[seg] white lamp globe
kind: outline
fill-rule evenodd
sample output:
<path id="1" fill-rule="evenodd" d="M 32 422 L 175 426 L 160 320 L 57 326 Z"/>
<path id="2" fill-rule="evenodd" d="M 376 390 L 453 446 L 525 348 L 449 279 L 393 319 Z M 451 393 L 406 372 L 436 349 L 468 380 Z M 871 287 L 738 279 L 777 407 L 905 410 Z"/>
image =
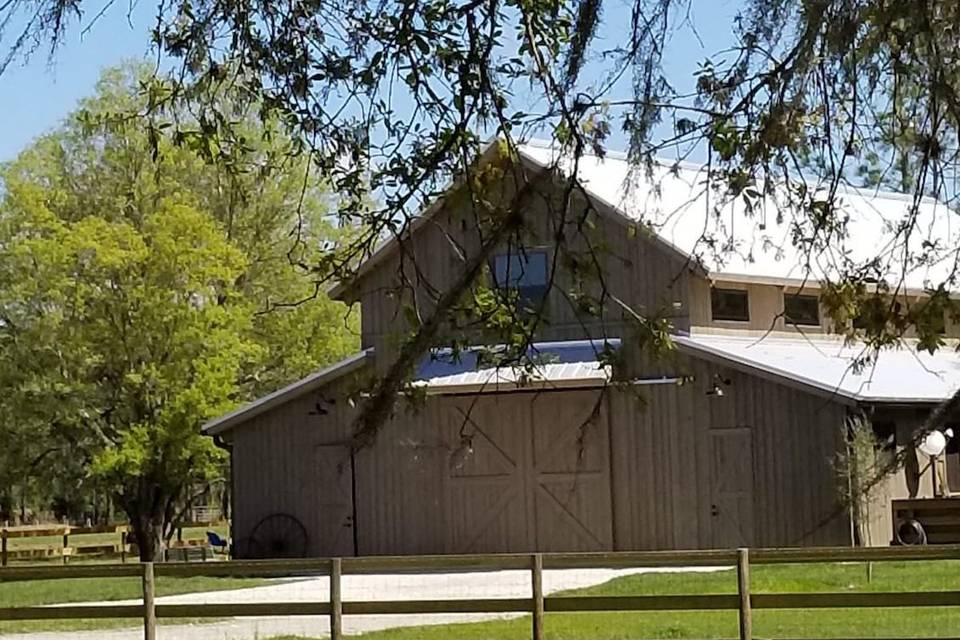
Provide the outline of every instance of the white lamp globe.
<path id="1" fill-rule="evenodd" d="M 927 456 L 938 456 L 942 454 L 946 447 L 946 436 L 938 430 L 934 430 L 925 435 L 919 445 L 919 450 Z"/>

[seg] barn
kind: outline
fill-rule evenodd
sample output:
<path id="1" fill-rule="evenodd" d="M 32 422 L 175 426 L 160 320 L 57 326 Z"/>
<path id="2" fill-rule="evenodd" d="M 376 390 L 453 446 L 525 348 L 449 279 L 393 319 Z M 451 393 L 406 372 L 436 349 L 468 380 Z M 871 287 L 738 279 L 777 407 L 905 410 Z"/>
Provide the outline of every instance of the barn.
<path id="1" fill-rule="evenodd" d="M 595 159 L 588 202 L 597 219 L 590 232 L 601 234 L 612 247 L 605 266 L 615 293 L 636 309 L 669 308 L 675 351 L 654 361 L 644 356 L 624 317 L 584 318 L 558 293 L 544 290 L 539 266 L 550 262 L 544 239 L 554 232 L 548 211 L 560 179 L 540 148 L 529 148 L 518 160 L 535 189 L 524 190 L 525 250 L 505 246 L 491 261 L 492 273 L 522 257 L 525 269 L 521 293 L 546 295 L 551 319 L 528 351 L 532 368 L 490 368 L 477 356 L 496 344 L 451 353 L 441 346 L 424 355 L 412 382 L 418 401 L 403 402 L 370 447 L 351 450 L 351 427 L 371 383 L 395 355 L 396 336 L 404 331 L 401 307 L 428 278 L 440 290 L 455 261 L 477 244 L 457 188 L 420 217 L 435 224 L 417 224 L 370 257 L 354 281 L 337 286 L 332 295 L 362 306 L 361 352 L 208 423 L 203 429 L 231 452 L 234 550 L 243 557 L 677 549 L 848 544 L 852 541 L 851 520 L 839 499 L 835 463 L 851 416 L 867 419 L 888 448 L 906 453 L 907 464 L 879 487 L 882 506 L 869 515 L 870 543 L 889 544 L 893 535 L 888 500 L 960 489 L 960 453 L 952 442 L 939 466 L 930 466 L 912 449 L 916 433 L 936 406 L 960 385 L 960 360 L 947 350 L 931 355 L 906 347 L 880 353 L 868 367 L 852 367 L 858 348 L 834 336 L 818 308 L 816 280 L 756 258 L 735 268 L 707 264 L 674 236 L 628 232 L 639 214 L 601 187 L 622 180 L 627 163 L 616 158 Z M 416 277 L 405 277 L 409 257 L 421 255 Z M 461 242 L 455 256 L 448 251 L 450 233 Z"/>

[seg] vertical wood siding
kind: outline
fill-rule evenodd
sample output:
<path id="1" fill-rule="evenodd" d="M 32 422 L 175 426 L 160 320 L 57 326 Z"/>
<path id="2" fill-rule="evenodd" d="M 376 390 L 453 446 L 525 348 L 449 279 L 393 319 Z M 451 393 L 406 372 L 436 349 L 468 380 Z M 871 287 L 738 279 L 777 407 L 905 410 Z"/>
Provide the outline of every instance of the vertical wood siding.
<path id="1" fill-rule="evenodd" d="M 687 384 L 577 391 L 525 392 L 429 398 L 419 410 L 402 410 L 386 425 L 373 446 L 356 455 L 353 478 L 345 448 L 343 465 L 335 465 L 337 446 L 346 439 L 354 410 L 338 401 L 322 417 L 315 414 L 318 399 L 335 399 L 345 383 L 293 401 L 238 427 L 234 433 L 235 537 L 242 538 L 266 515 L 280 511 L 297 517 L 310 530 L 310 555 L 350 555 L 355 531 L 359 554 L 404 554 L 550 550 L 626 550 L 708 548 L 743 544 L 767 546 L 842 544 L 849 540 L 849 526 L 839 505 L 831 461 L 838 449 L 846 407 L 773 382 L 694 359 L 680 359 L 670 365 L 675 373 L 694 376 Z M 708 394 L 717 379 L 724 395 Z M 356 522 L 351 521 L 353 498 L 356 502 Z"/>
<path id="2" fill-rule="evenodd" d="M 869 508 L 868 543 L 874 545 L 886 545 L 895 540 L 893 519 L 890 500 L 914 497 L 933 497 L 933 469 L 929 465 L 929 459 L 914 448 L 913 443 L 925 421 L 928 410 L 921 408 L 902 408 L 879 408 L 867 414 L 866 419 L 876 422 L 891 422 L 895 424 L 897 449 L 908 457 L 913 457 L 914 466 L 909 464 L 884 480 L 876 487 Z M 907 479 L 912 476 L 912 481 Z"/>
<path id="3" fill-rule="evenodd" d="M 557 235 L 562 232 L 568 256 L 573 256 L 589 267 L 595 257 L 600 263 L 606 289 L 638 314 L 661 314 L 671 317 L 677 329 L 689 328 L 687 286 L 691 266 L 685 260 L 605 205 L 596 203 L 596 209 L 588 214 L 584 199 L 575 197 L 567 220 L 560 220 L 559 188 L 547 177 L 535 182 L 518 205 L 524 211 L 524 226 L 518 243 L 529 250 L 546 247 L 551 265 Z M 361 304 L 363 347 L 374 346 L 382 357 L 408 329 L 408 309 L 418 309 L 423 315 L 431 312 L 436 295 L 447 290 L 462 263 L 461 253 L 466 257 L 476 252 L 480 243 L 478 225 L 467 198 L 453 193 L 444 208 L 398 244 L 399 249 L 375 266 L 356 285 L 354 294 Z M 625 336 L 630 314 L 609 298 L 603 317 L 589 316 L 575 307 L 567 294 L 574 286 L 574 279 L 564 261 L 560 261 L 546 308 L 547 321 L 537 336 L 543 340 Z M 596 294 L 601 290 L 600 281 L 590 276 L 586 288 Z M 508 200 L 513 189 L 506 184 L 494 200 Z M 581 225 L 584 214 L 588 222 Z"/>
<path id="4" fill-rule="evenodd" d="M 295 518 L 308 530 L 308 555 L 353 555 L 351 472 L 349 451 L 344 445 L 354 410 L 347 405 L 345 395 L 352 381 L 344 380 L 286 403 L 235 428 L 231 433 L 233 476 L 233 538 L 241 549 L 253 533 L 257 524 L 272 514 L 286 514 Z"/>
<path id="5" fill-rule="evenodd" d="M 729 545 L 718 532 L 727 513 L 715 514 L 720 487 L 749 478 L 753 504 L 752 531 L 747 525 L 742 544 L 769 546 L 841 544 L 848 540 L 848 527 L 839 506 L 831 462 L 839 444 L 845 409 L 841 406 L 779 384 L 692 359 L 684 364 L 695 380 L 685 385 L 659 385 L 642 388 L 636 393 L 617 391 L 611 396 L 611 416 L 616 536 L 618 549 L 708 548 Z M 717 468 L 716 435 L 725 432 L 749 433 L 750 451 L 742 451 L 739 461 L 749 475 Z M 716 373 L 731 384 L 721 384 L 724 396 L 707 395 Z"/>

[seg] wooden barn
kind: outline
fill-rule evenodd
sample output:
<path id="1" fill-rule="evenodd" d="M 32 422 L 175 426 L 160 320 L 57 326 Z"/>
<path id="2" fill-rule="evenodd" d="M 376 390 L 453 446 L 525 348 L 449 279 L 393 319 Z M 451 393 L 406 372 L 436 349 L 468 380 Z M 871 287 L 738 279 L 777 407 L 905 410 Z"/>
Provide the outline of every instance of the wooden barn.
<path id="1" fill-rule="evenodd" d="M 402 404 L 371 446 L 351 454 L 351 426 L 370 381 L 392 361 L 412 303 L 425 314 L 463 260 L 481 246 L 469 191 L 456 184 L 398 237 L 390 239 L 364 263 L 355 279 L 334 288 L 332 295 L 362 307 L 362 352 L 209 423 L 203 428 L 232 452 L 233 537 L 238 555 L 250 557 L 546 551 L 631 550 L 850 544 L 853 526 L 840 501 L 835 463 L 850 416 L 864 416 L 888 449 L 906 452 L 907 464 L 879 487 L 879 505 L 869 515 L 869 543 L 888 544 L 894 535 L 888 500 L 960 489 L 960 454 L 953 440 L 937 466 L 912 449 L 915 433 L 933 408 L 960 386 L 960 359 L 948 348 L 932 356 L 909 348 L 885 351 L 866 366 L 855 366 L 859 346 L 842 343 L 821 313 L 817 282 L 830 275 L 809 270 L 789 242 L 785 221 L 763 220 L 732 200 L 721 217 L 708 212 L 696 190 L 697 167 L 662 168 L 657 189 L 638 184 L 628 190 L 629 169 L 623 157 L 584 158 L 577 167 L 587 192 L 572 196 L 583 215 L 579 221 L 557 217 L 564 172 L 550 147 L 529 145 L 509 163 L 498 158 L 495 144 L 480 161 L 496 169 L 493 200 L 523 208 L 523 229 L 491 257 L 486 277 L 531 299 L 543 299 L 549 321 L 540 328 L 528 354 L 536 366 L 521 369 L 484 367 L 481 348 L 452 353 L 442 347 L 452 337 L 481 344 L 480 333 L 450 329 L 425 356 L 411 383 L 426 400 Z M 622 304 L 605 313 L 585 315 L 567 292 L 585 285 L 563 267 L 550 274 L 557 230 L 564 231 L 569 254 L 599 245 L 606 290 Z M 886 230 L 871 215 L 895 216 L 906 203 L 899 195 L 850 194 L 847 199 L 859 227 L 849 251 L 870 251 Z M 668 315 L 675 351 L 666 358 L 648 358 L 630 320 L 633 311 Z M 734 223 L 743 243 L 721 254 L 702 238 Z M 908 278 L 903 304 L 921 304 L 923 285 Z M 960 333 L 945 317 L 946 336 Z"/>

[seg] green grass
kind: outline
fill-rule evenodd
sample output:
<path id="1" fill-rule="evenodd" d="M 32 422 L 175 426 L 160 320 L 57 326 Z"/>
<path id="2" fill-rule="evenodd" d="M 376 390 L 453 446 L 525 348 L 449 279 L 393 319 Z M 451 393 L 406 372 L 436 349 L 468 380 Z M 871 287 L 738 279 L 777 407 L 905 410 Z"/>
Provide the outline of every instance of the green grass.
<path id="1" fill-rule="evenodd" d="M 127 600 L 141 597 L 141 587 L 139 578 L 92 578 L 57 580 L 44 580 L 4 583 L 0 583 L 0 606 L 9 607 L 39 606 L 48 604 Z M 157 596 L 247 588 L 266 584 L 265 580 L 257 578 L 234 578 L 200 577 L 185 578 L 158 576 L 156 584 Z M 0 634 L 5 633 L 56 630 L 60 631 L 134 626 L 138 624 L 137 620 L 110 619 L 106 620 L 64 620 L 0 622 Z"/>
<path id="2" fill-rule="evenodd" d="M 832 610 L 754 610 L 754 630 L 756 638 L 894 638 L 960 636 L 960 607 Z M 960 561 L 874 563 L 873 580 L 867 583 L 864 564 L 756 566 L 752 568 L 752 590 L 759 593 L 868 592 L 960 590 Z M 545 627 L 547 640 L 629 640 L 675 638 L 736 638 L 738 617 L 734 611 L 716 612 L 575 613 L 546 615 Z M 0 599 L 7 607 L 98 599 L 111 600 L 134 598 L 140 593 L 137 579 L 79 580 L 0 584 Z M 647 595 L 736 593 L 735 575 L 731 570 L 711 573 L 646 574 L 619 578 L 604 584 L 558 595 Z M 404 628 L 364 634 L 363 640 L 529 640 L 530 622 L 528 617 L 479 623 Z M 263 581 L 213 578 L 178 579 L 159 577 L 158 595 L 248 587 Z M 47 621 L 26 623 L 0 623 L 0 632 L 99 628 L 135 624 L 131 621 Z M 271 640 L 296 640 L 291 635 Z"/>
<path id="3" fill-rule="evenodd" d="M 960 636 L 960 608 L 931 608 L 820 610 L 754 610 L 754 633 L 756 638 L 894 638 Z M 752 590 L 759 593 L 790 592 L 834 592 L 960 590 L 960 562 L 874 563 L 873 581 L 866 582 L 865 564 L 759 566 L 752 568 Z M 732 611 L 717 612 L 573 613 L 546 615 L 545 635 L 548 640 L 625 640 L 679 638 L 733 638 L 737 636 L 737 614 Z M 599 586 L 558 594 L 613 595 L 721 594 L 736 592 L 735 575 L 731 570 L 706 574 L 650 574 L 619 578 Z M 531 620 L 524 618 L 479 623 L 429 626 L 399 629 L 363 634 L 363 640 L 529 640 Z M 295 640 L 289 637 L 272 640 Z"/>

